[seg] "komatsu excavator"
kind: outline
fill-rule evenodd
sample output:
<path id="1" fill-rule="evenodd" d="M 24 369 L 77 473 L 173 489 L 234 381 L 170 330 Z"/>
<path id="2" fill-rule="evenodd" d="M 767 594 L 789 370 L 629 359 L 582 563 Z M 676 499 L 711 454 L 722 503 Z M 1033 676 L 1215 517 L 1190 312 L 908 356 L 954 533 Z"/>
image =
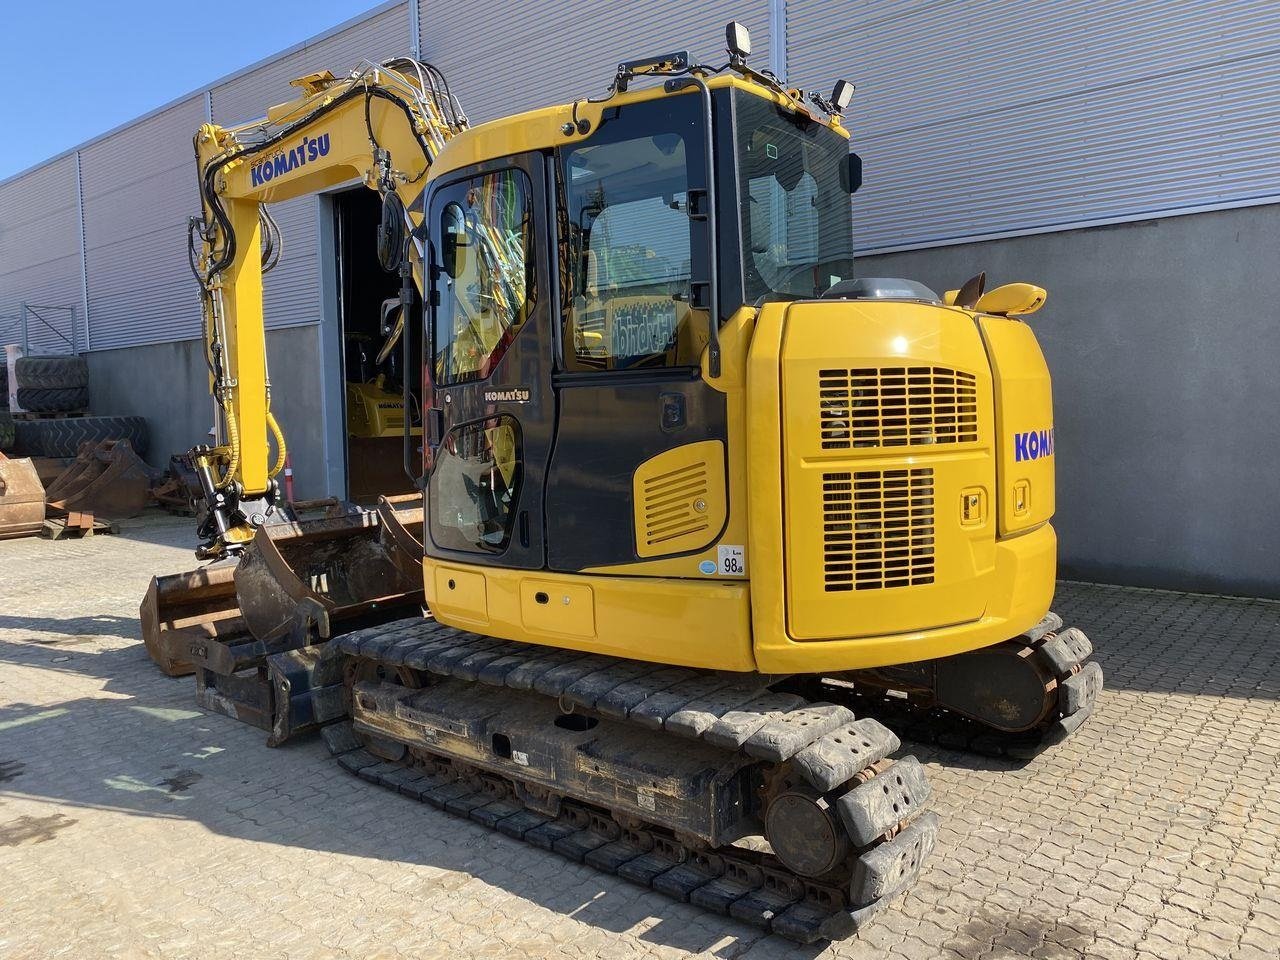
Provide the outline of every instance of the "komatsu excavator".
<path id="1" fill-rule="evenodd" d="M 714 68 L 678 52 L 622 62 L 605 95 L 470 127 L 439 72 L 409 58 L 299 79 L 302 96 L 244 127 L 202 126 L 196 138 L 203 212 L 193 228 L 212 384 L 223 418 L 223 441 L 193 452 L 205 496 L 204 556 L 235 556 L 282 510 L 276 479 L 285 445 L 272 415 L 264 342 L 261 274 L 275 247 L 268 205 L 358 179 L 383 197 L 379 257 L 403 279 L 397 335 L 406 373 L 421 367 L 423 438 L 405 437 L 405 463 L 422 491 L 421 584 L 430 613 L 334 635 L 286 703 L 310 712 L 340 763 L 365 778 L 592 866 L 805 942 L 848 936 L 918 875 L 938 833 L 924 771 L 884 723 L 956 746 L 1025 756 L 1071 733 L 1093 710 L 1103 682 L 1086 637 L 1049 611 L 1055 583 L 1054 454 L 1050 376 L 1026 317 L 1045 301 L 1041 288 L 1019 282 L 985 292 L 982 276 L 940 296 L 916 281 L 857 276 L 849 201 L 862 176 L 841 118 L 854 89 L 808 94 L 748 65 L 750 37 L 736 22 L 728 27 L 728 63 Z"/>

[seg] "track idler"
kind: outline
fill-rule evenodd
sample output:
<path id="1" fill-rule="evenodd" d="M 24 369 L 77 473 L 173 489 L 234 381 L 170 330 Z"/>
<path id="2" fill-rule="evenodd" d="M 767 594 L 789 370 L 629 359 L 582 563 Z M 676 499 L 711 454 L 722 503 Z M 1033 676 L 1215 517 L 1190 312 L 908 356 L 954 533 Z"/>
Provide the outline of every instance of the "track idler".
<path id="1" fill-rule="evenodd" d="M 902 729 L 908 737 L 987 753 L 1026 758 L 1072 734 L 1094 711 L 1103 687 L 1102 667 L 1089 659 L 1093 650 L 1090 640 L 1079 628 L 1064 628 L 1061 618 L 1051 612 L 1035 627 L 1012 640 L 956 656 L 877 669 L 850 672 L 823 682 L 824 688 L 843 682 L 851 684 L 857 696 L 864 699 L 893 692 L 907 697 L 886 696 L 871 712 L 903 722 Z"/>

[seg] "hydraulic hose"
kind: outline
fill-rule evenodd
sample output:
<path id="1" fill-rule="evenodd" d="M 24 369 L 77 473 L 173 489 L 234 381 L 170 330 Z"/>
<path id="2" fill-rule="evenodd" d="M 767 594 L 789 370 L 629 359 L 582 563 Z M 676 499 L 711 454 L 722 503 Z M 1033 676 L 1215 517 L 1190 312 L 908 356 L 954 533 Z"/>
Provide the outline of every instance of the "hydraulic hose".
<path id="1" fill-rule="evenodd" d="M 223 409 L 225 417 L 227 430 L 227 440 L 231 453 L 226 472 L 216 481 L 216 488 L 220 490 L 226 489 L 230 485 L 239 469 L 240 453 L 240 441 L 235 413 L 233 404 L 224 404 Z"/>
<path id="2" fill-rule="evenodd" d="M 284 434 L 272 412 L 268 410 L 266 416 L 267 424 L 276 444 L 276 460 L 269 473 L 269 478 L 274 479 L 284 469 L 287 455 L 287 448 Z"/>

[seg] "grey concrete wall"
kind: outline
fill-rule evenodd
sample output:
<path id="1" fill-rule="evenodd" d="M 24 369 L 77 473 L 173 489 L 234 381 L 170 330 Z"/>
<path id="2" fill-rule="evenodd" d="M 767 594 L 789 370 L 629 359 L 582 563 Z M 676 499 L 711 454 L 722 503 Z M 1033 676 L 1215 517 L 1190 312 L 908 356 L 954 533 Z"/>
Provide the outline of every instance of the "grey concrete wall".
<path id="1" fill-rule="evenodd" d="M 1263 206 L 1116 226 L 869 257 L 859 260 L 859 276 L 904 276 L 922 280 L 941 292 L 986 269 L 990 286 L 1019 279 L 1047 288 L 1048 304 L 1028 321 L 1039 336 L 1054 376 L 1060 565 L 1065 575 L 1107 582 L 1280 598 L 1280 248 L 1280 206 Z"/>
<path id="2" fill-rule="evenodd" d="M 197 443 L 206 442 L 213 419 L 212 403 L 207 392 L 207 376 L 199 341 L 181 341 L 94 352 L 87 355 L 90 368 L 90 399 L 92 412 L 107 415 L 137 415 L 147 418 L 151 437 L 148 461 L 163 467 L 172 454 L 184 452 Z M 274 411 L 284 430 L 292 455 L 296 496 L 302 499 L 326 495 L 319 358 L 318 326 L 312 325 L 267 332 Z"/>

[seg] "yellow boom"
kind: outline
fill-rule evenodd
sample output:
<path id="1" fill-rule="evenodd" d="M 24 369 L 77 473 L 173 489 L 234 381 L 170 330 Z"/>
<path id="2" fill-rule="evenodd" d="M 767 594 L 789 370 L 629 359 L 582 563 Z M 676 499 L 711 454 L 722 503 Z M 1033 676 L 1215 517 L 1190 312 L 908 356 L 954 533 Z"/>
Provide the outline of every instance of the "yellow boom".
<path id="1" fill-rule="evenodd" d="M 284 465 L 285 438 L 272 413 L 263 316 L 263 275 L 278 259 L 280 238 L 267 206 L 352 181 L 361 181 L 385 199 L 379 251 L 385 267 L 401 269 L 406 297 L 410 278 L 421 291 L 423 283 L 421 240 L 415 236 L 422 221 L 421 197 L 428 169 L 445 142 L 467 126 L 441 75 L 428 65 L 402 58 L 362 67 L 341 80 L 328 71 L 292 81 L 303 91 L 300 99 L 269 109 L 265 118 L 236 127 L 202 124 L 195 138 L 203 216 L 191 223 L 191 261 L 202 291 L 203 334 L 212 390 L 221 415 L 220 442 L 191 452 L 210 508 L 200 531 L 205 557 L 238 551 L 273 510 L 277 496 L 275 478 Z"/>

